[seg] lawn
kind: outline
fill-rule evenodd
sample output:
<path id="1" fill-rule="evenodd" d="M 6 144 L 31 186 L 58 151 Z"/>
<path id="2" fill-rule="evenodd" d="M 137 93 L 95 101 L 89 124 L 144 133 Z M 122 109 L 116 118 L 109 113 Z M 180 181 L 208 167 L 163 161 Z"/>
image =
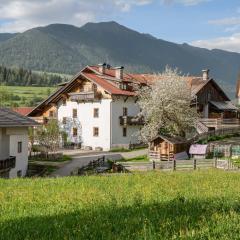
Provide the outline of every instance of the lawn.
<path id="1" fill-rule="evenodd" d="M 52 239 L 120 239 L 124 240 L 131 239 L 233 239 L 239 239 L 240 233 L 240 177 L 239 173 L 216 171 L 179 172 L 169 173 L 152 172 L 141 174 L 125 174 L 109 176 L 74 177 L 50 179 L 30 179 L 0 180 L 0 239 Z"/>
<path id="2" fill-rule="evenodd" d="M 141 156 L 140 156 L 133 158 L 123 159 L 116 162 L 149 162 L 149 159 L 147 155 L 143 155 Z"/>
<path id="3" fill-rule="evenodd" d="M 12 94 L 14 95 L 14 99 L 11 102 L 11 104 L 16 104 L 19 106 L 28 106 L 32 104 L 30 103 L 32 103 L 34 107 L 36 103 L 40 102 L 52 93 L 56 88 L 52 87 L 39 87 L 11 86 L 0 86 L 1 89 L 6 89 L 7 92 Z M 20 97 L 19 98 L 19 99 L 16 98 Z"/>

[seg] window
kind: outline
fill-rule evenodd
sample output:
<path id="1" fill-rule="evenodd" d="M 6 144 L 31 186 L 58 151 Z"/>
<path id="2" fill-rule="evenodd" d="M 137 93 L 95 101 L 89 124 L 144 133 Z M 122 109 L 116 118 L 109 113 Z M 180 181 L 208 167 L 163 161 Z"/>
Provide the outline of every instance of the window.
<path id="1" fill-rule="evenodd" d="M 65 124 L 67 123 L 67 118 L 65 117 L 63 117 L 62 123 Z"/>
<path id="2" fill-rule="evenodd" d="M 66 99 L 63 99 L 63 106 L 66 106 Z"/>
<path id="3" fill-rule="evenodd" d="M 94 137 L 98 137 L 99 135 L 99 128 L 98 127 L 94 127 L 93 130 L 93 135 Z"/>
<path id="4" fill-rule="evenodd" d="M 73 128 L 73 137 L 77 137 L 78 135 L 78 129 L 77 128 Z"/>
<path id="5" fill-rule="evenodd" d="M 123 107 L 123 116 L 127 116 L 128 114 L 128 109 L 125 107 Z"/>
<path id="6" fill-rule="evenodd" d="M 94 118 L 99 118 L 99 109 L 98 108 L 94 108 Z"/>
<path id="7" fill-rule="evenodd" d="M 127 137 L 127 128 L 125 127 L 123 127 L 123 137 Z"/>
<path id="8" fill-rule="evenodd" d="M 49 113 L 49 117 L 54 117 L 54 111 L 50 111 Z"/>
<path id="9" fill-rule="evenodd" d="M 77 118 L 77 109 L 73 109 L 73 118 Z"/>
<path id="10" fill-rule="evenodd" d="M 126 83 L 122 83 L 120 86 L 121 89 L 123 90 L 127 90 L 128 86 Z"/>
<path id="11" fill-rule="evenodd" d="M 18 146 L 17 144 L 18 149 L 18 153 L 22 153 L 22 142 L 18 142 Z"/>

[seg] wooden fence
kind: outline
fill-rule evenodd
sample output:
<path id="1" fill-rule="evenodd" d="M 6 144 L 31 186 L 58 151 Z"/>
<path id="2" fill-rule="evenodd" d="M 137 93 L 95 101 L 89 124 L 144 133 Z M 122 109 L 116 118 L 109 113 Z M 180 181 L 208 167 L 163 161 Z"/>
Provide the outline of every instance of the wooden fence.
<path id="1" fill-rule="evenodd" d="M 226 170 L 236 170 L 239 168 L 235 166 L 231 160 L 206 159 L 195 159 L 193 160 L 176 160 L 168 161 L 138 162 L 125 162 L 120 164 L 128 171 L 139 171 L 160 170 L 170 170 L 174 171 L 183 170 L 192 170 L 209 169 L 214 168 Z"/>
<path id="2" fill-rule="evenodd" d="M 157 169 L 160 170 L 174 170 L 172 171 L 181 170 L 195 170 L 200 169 L 213 168 L 215 165 L 215 161 L 212 159 L 195 159 L 193 160 L 180 160 L 164 161 L 160 161 L 154 162 L 156 161 L 150 162 L 127 162 L 121 163 L 126 170 L 131 171 L 145 171 Z"/>

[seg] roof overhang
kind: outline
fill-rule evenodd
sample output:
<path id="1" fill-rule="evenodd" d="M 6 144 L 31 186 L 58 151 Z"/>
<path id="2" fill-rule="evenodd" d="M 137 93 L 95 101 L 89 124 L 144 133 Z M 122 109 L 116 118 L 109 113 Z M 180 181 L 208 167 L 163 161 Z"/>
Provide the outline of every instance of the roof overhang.
<path id="1" fill-rule="evenodd" d="M 236 111 L 239 109 L 230 101 L 223 101 L 219 102 L 215 101 L 210 101 L 211 104 L 219 110 L 222 111 Z"/>

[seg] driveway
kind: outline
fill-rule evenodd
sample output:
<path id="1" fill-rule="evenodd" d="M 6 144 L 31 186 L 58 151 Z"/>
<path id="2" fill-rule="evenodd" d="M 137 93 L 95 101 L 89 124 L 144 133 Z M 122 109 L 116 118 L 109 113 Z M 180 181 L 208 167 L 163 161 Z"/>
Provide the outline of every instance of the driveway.
<path id="1" fill-rule="evenodd" d="M 146 155 L 147 153 L 147 149 L 143 149 L 141 150 L 134 151 L 130 152 L 114 153 L 105 152 L 107 153 L 86 153 L 86 155 L 85 156 L 82 152 L 80 155 L 73 156 L 71 161 L 67 163 L 51 174 L 52 177 L 59 177 L 70 176 L 72 171 L 87 165 L 89 162 L 95 160 L 100 157 L 104 156 L 107 158 L 105 159 L 114 160 L 119 160 L 125 158 L 134 158 L 138 156 Z"/>

